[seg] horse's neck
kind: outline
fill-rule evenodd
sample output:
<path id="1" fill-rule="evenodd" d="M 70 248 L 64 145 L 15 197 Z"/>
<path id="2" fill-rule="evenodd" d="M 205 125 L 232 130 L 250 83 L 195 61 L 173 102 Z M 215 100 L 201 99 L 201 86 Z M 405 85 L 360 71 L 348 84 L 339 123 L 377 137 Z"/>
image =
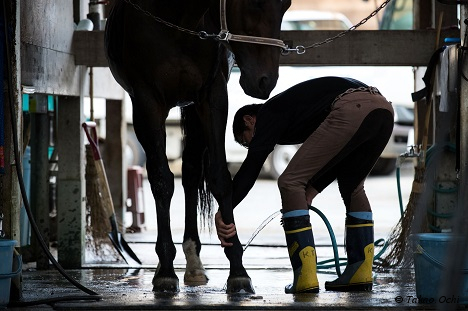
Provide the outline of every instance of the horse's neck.
<path id="1" fill-rule="evenodd" d="M 178 26 L 185 27 L 189 29 L 194 29 L 198 24 L 210 7 L 210 4 L 214 1 L 212 0 L 160 0 L 156 6 L 162 6 L 161 10 L 162 9 L 167 12 L 171 12 L 171 15 L 175 17 L 174 23 L 175 21 Z M 214 2 L 218 2 L 218 0 Z"/>

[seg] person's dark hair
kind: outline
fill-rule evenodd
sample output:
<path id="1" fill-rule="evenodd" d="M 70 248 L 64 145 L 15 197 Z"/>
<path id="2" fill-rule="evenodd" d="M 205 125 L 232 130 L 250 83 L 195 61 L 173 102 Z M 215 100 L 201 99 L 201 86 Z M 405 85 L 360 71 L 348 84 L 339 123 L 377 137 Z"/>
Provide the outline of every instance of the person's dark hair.
<path id="1" fill-rule="evenodd" d="M 243 119 L 243 116 L 248 115 L 252 116 L 256 116 L 259 110 L 262 106 L 264 104 L 249 104 L 251 105 L 246 105 L 242 107 L 238 110 L 234 116 L 232 129 L 233 127 L 233 132 L 234 138 L 237 143 L 241 143 L 238 141 L 238 137 L 242 135 L 242 134 L 247 128 Z"/>

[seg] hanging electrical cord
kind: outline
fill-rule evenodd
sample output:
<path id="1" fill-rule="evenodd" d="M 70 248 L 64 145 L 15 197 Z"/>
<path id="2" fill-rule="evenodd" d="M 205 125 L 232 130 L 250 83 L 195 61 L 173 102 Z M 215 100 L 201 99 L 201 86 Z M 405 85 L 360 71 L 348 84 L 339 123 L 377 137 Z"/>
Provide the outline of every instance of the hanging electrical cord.
<path id="1" fill-rule="evenodd" d="M 40 234 L 40 232 L 32 214 L 28 199 L 26 193 L 22 172 L 19 164 L 20 164 L 18 136 L 14 114 L 15 109 L 13 95 L 12 70 L 10 61 L 11 59 L 8 20 L 7 9 L 6 5 L 7 1 L 3 1 L 4 34 L 5 44 L 7 71 L 6 75 L 8 86 L 8 100 L 10 107 L 10 111 L 12 130 L 15 165 L 22 198 L 32 229 L 35 233 L 38 239 L 40 246 L 54 266 L 69 282 L 82 291 L 88 294 L 88 296 L 67 296 L 50 299 L 37 300 L 33 301 L 24 301 L 10 302 L 9 307 L 18 307 L 53 303 L 61 301 L 84 300 L 101 300 L 102 296 L 95 292 L 87 288 L 69 276 L 63 268 L 56 260 L 50 252 L 48 247 L 45 243 Z"/>

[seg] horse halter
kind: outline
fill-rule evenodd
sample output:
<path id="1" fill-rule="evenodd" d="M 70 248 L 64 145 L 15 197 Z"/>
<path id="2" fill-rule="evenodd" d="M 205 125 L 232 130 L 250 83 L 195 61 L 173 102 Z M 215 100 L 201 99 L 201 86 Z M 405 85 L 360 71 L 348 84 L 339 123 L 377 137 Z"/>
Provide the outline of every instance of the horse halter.
<path id="1" fill-rule="evenodd" d="M 287 54 L 292 51 L 296 51 L 298 54 L 302 54 L 306 51 L 299 48 L 299 47 L 292 49 L 281 40 L 279 39 L 251 36 L 239 35 L 231 34 L 228 29 L 227 25 L 226 12 L 226 0 L 220 0 L 220 25 L 221 29 L 219 34 L 216 37 L 217 40 L 227 42 L 231 41 L 249 43 L 265 45 L 276 46 L 281 48 L 283 54 Z"/>
<path id="2" fill-rule="evenodd" d="M 239 35 L 235 35 L 230 33 L 227 27 L 226 14 L 226 0 L 220 0 L 220 30 L 219 34 L 209 34 L 205 31 L 196 32 L 192 30 L 181 27 L 164 20 L 154 15 L 150 12 L 144 9 L 139 5 L 130 0 L 123 0 L 127 3 L 135 8 L 136 10 L 141 12 L 153 19 L 167 26 L 189 34 L 197 36 L 201 39 L 212 39 L 224 42 L 228 44 L 231 41 L 274 46 L 280 47 L 284 56 L 294 51 L 298 54 L 304 54 L 306 50 L 303 46 L 298 46 L 295 48 L 290 48 L 281 40 L 277 39 L 260 37 Z"/>

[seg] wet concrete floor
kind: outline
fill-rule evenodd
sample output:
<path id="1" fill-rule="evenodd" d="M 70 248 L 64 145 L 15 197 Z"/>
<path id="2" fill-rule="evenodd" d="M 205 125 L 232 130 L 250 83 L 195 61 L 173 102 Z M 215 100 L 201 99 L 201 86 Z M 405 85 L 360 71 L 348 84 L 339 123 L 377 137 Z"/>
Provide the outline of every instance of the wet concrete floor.
<path id="1" fill-rule="evenodd" d="M 30 268 L 23 272 L 23 306 L 12 308 L 19 310 L 310 310 L 433 310 L 440 309 L 441 304 L 422 304 L 417 302 L 413 269 L 403 269 L 381 272 L 375 272 L 373 292 L 349 293 L 329 292 L 324 290 L 324 283 L 336 278 L 336 268 L 319 270 L 318 278 L 321 287 L 319 294 L 303 294 L 293 295 L 284 293 L 284 286 L 292 281 L 292 273 L 285 249 L 281 247 L 250 246 L 244 253 L 244 264 L 251 278 L 255 291 L 255 295 L 226 295 L 225 285 L 229 272 L 228 263 L 218 245 L 204 245 L 204 263 L 210 281 L 205 285 L 192 286 L 183 283 L 184 263 L 180 258 L 175 261 L 176 272 L 180 281 L 180 292 L 176 294 L 164 294 L 152 292 L 152 280 L 156 266 L 147 260 L 138 268 L 130 268 L 123 262 L 117 262 L 88 264 L 84 269 L 67 271 L 68 275 L 86 288 L 99 294 L 101 299 L 95 302 L 95 298 L 70 283 L 56 270 L 40 271 Z M 144 243 L 129 243 L 133 249 L 141 259 L 145 252 L 153 252 L 154 244 Z M 328 247 L 318 247 L 316 252 L 328 255 L 333 251 Z M 28 302 L 36 302 L 44 299 L 49 300 L 42 304 L 24 305 Z M 465 309 L 464 305 L 454 304 L 449 307 L 455 309 Z M 182 246 L 176 245 L 180 254 Z M 319 263 L 325 258 L 319 257 Z M 80 300 L 84 296 L 86 300 Z"/>
<path id="2" fill-rule="evenodd" d="M 100 301 L 90 300 L 96 298 L 87 294 L 66 280 L 57 270 L 37 271 L 34 264 L 23 266 L 23 306 L 13 309 L 20 310 L 205 310 L 435 310 L 464 310 L 465 306 L 454 302 L 438 304 L 424 304 L 417 302 L 414 269 L 400 269 L 381 272 L 375 270 L 373 292 L 359 293 L 325 292 L 324 283 L 338 277 L 335 267 L 319 269 L 320 293 L 293 295 L 284 293 L 284 286 L 292 281 L 293 276 L 285 244 L 283 231 L 277 217 L 261 231 L 244 253 L 243 262 L 251 279 L 256 293 L 252 295 L 226 295 L 225 286 L 229 273 L 229 264 L 215 234 L 201 230 L 200 240 L 204 243 L 200 255 L 210 281 L 205 285 L 193 286 L 183 283 L 185 260 L 181 245 L 183 233 L 183 197 L 180 179 L 177 179 L 171 221 L 173 238 L 176 244 L 177 253 L 174 263 L 180 282 L 180 292 L 172 295 L 152 292 L 152 280 L 158 261 L 154 248 L 157 234 L 155 224 L 149 221 L 155 218 L 153 202 L 147 181 L 145 180 L 145 195 L 147 230 L 142 233 L 125 234 L 125 239 L 143 263 L 140 267 L 130 267 L 117 256 L 112 256 L 113 249 L 110 245 L 104 260 L 88 255 L 84 269 L 67 271 L 73 280 L 100 295 Z M 281 208 L 275 181 L 259 181 L 251 192 L 245 207 L 239 206 L 236 210 L 238 233 L 242 243 L 246 243 L 264 220 Z M 375 209 L 375 239 L 385 238 L 399 219 L 398 204 L 394 176 L 369 178 L 365 185 Z M 341 245 L 344 238 L 344 209 L 335 184 L 324 191 L 316 201 L 316 206 L 322 208 L 334 230 L 337 243 Z M 319 264 L 334 257 L 329 234 L 323 222 L 315 213 L 311 214 Z M 401 182 L 404 202 L 408 199 L 414 172 L 410 169 L 402 172 Z M 342 245 L 338 249 L 338 257 L 345 257 Z M 37 304 L 41 299 L 48 299 L 47 303 Z"/>
<path id="3" fill-rule="evenodd" d="M 416 303 L 396 303 L 396 297 L 401 296 L 415 295 L 413 286 L 401 287 L 393 275 L 377 276 L 373 292 L 367 293 L 335 293 L 322 290 L 317 294 L 288 295 L 284 293 L 284 285 L 290 282 L 291 271 L 287 269 L 278 269 L 248 270 L 251 277 L 256 291 L 255 295 L 226 295 L 224 288 L 229 271 L 220 269 L 208 270 L 210 280 L 207 285 L 199 286 L 190 286 L 181 284 L 179 293 L 173 295 L 152 293 L 151 281 L 154 273 L 153 269 L 130 270 L 124 269 L 113 268 L 109 269 L 89 269 L 69 271 L 70 275 L 80 281 L 86 286 L 102 296 L 102 301 L 69 301 L 57 302 L 51 306 L 41 305 L 41 309 L 72 310 L 176 310 L 180 309 L 193 310 L 269 310 L 273 309 L 284 310 L 297 310 L 312 309 L 337 310 L 398 309 L 405 308 L 416 309 L 427 308 Z M 25 301 L 63 297 L 71 295 L 87 295 L 69 285 L 56 271 L 25 273 L 24 297 Z M 319 274 L 319 280 L 322 285 L 325 280 L 332 279 L 332 276 Z M 182 281 L 183 271 L 178 269 L 177 274 Z"/>

